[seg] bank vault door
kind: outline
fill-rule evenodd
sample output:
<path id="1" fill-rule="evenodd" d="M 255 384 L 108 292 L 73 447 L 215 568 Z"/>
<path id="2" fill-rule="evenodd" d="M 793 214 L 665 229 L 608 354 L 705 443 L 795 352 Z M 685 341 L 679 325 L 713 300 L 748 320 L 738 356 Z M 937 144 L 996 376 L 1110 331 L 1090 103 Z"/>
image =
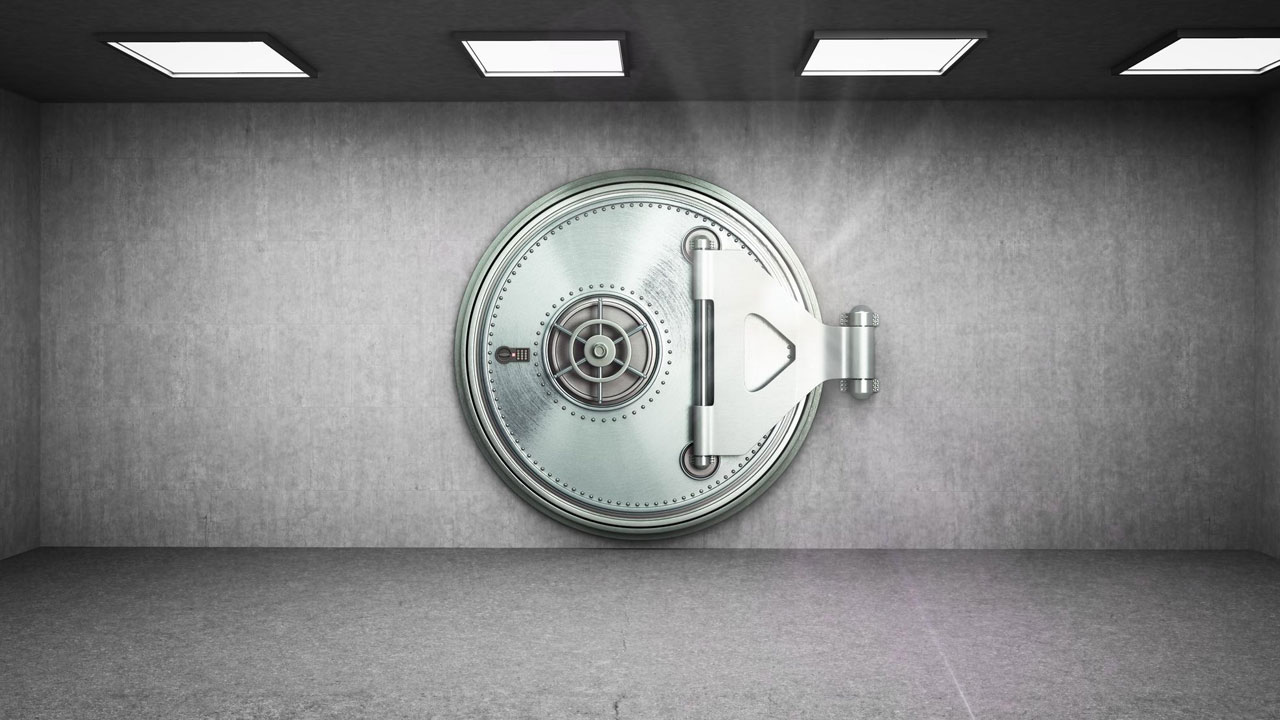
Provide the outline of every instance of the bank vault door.
<path id="1" fill-rule="evenodd" d="M 788 244 L 769 222 L 731 193 L 691 177 L 656 171 L 628 171 L 594 176 L 566 185 L 535 202 L 504 228 L 481 259 L 459 310 L 455 369 L 462 403 L 477 441 L 501 477 L 528 502 L 568 525 L 597 534 L 627 537 L 665 537 L 697 530 L 732 514 L 763 492 L 782 473 L 807 433 L 825 380 L 836 379 L 855 397 L 863 400 L 879 390 L 874 368 L 874 332 L 879 316 L 861 305 L 842 317 L 841 326 L 822 325 L 812 287 Z"/>

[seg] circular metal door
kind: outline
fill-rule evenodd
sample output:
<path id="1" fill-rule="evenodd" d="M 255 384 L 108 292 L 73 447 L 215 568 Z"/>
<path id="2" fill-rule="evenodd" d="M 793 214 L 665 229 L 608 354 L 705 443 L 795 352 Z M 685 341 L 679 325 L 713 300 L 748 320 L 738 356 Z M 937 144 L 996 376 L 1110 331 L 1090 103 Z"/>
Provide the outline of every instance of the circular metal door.
<path id="1" fill-rule="evenodd" d="M 526 501 L 565 524 L 599 535 L 635 538 L 669 537 L 706 527 L 745 507 L 779 476 L 803 441 L 819 400 L 820 388 L 811 391 L 744 455 L 719 457 L 706 468 L 691 458 L 690 408 L 694 397 L 694 304 L 691 299 L 690 238 L 745 251 L 811 314 L 819 315 L 814 292 L 802 267 L 777 229 L 741 199 L 710 183 L 675 173 L 645 170 L 599 174 L 570 183 L 534 202 L 501 231 L 480 260 L 461 304 L 456 334 L 456 375 L 461 402 L 478 444 L 503 480 Z"/>

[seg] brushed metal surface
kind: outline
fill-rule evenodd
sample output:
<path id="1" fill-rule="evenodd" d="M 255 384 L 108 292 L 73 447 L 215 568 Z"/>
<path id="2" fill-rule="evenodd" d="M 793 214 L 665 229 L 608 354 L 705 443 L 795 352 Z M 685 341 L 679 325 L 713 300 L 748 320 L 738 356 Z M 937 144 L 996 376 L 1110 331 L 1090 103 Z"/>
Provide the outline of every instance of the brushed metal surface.
<path id="1" fill-rule="evenodd" d="M 694 228 L 709 227 L 729 246 L 746 253 L 779 282 L 779 288 L 812 314 L 817 312 L 812 287 L 781 235 L 740 199 L 695 178 L 656 171 L 631 171 L 593 176 L 566 186 L 534 203 L 501 232 L 477 267 L 460 310 L 456 351 L 459 389 L 470 424 L 491 463 L 514 489 L 540 509 L 575 527 L 606 535 L 662 537 L 696 530 L 729 515 L 756 497 L 783 469 L 805 435 L 819 396 L 816 389 L 763 431 L 753 446 L 721 458 L 715 475 L 692 478 L 680 461 L 691 440 L 690 410 L 694 397 L 692 266 L 683 249 L 684 240 Z M 572 396 L 560 382 L 575 367 L 545 356 L 567 333 L 574 343 L 585 334 L 558 324 L 567 312 L 577 319 L 584 298 L 617 308 L 632 307 L 654 331 L 652 381 L 641 394 L 623 402 L 590 404 Z M 500 363 L 493 358 L 499 347 L 530 347 L 534 356 L 529 363 Z M 623 334 L 641 328 L 604 319 Z M 625 372 L 625 363 L 610 363 L 611 372 Z M 603 334 L 584 339 L 592 347 Z"/>

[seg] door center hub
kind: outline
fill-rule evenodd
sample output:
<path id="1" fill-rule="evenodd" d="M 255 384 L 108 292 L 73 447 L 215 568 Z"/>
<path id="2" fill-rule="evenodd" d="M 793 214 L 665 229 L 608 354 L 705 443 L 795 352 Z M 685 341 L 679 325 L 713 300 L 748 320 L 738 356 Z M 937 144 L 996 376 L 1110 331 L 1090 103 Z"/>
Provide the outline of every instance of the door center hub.
<path id="1" fill-rule="evenodd" d="M 611 364 L 617 355 L 614 340 L 603 335 L 597 335 L 587 339 L 586 344 L 589 349 L 587 361 L 595 367 L 606 367 Z"/>

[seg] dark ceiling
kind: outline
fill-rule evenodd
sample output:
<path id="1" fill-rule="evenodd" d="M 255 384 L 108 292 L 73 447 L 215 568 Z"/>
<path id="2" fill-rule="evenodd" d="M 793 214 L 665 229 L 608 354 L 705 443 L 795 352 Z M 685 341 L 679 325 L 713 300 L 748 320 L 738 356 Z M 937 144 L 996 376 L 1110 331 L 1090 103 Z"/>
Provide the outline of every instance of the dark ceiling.
<path id="1" fill-rule="evenodd" d="M 1278 0 L 992 0 L 966 3 L 953 0 L 737 0 L 730 2 L 687 0 L 486 0 L 434 2 L 427 0 L 147 0 L 0 0 L 0 86 L 40 101 L 563 100 L 714 100 L 1182 97 L 1248 96 L 1280 87 L 1280 70 L 1260 77 L 1113 77 L 1109 67 L 1173 28 L 1280 27 Z M 266 31 L 275 35 L 320 71 L 315 79 L 200 80 L 168 78 L 93 40 L 93 32 Z M 949 29 L 985 29 L 991 34 L 943 78 L 798 78 L 794 72 L 810 32 L 816 29 Z M 630 33 L 632 72 L 629 78 L 483 79 L 449 35 L 457 30 L 624 30 Z"/>

